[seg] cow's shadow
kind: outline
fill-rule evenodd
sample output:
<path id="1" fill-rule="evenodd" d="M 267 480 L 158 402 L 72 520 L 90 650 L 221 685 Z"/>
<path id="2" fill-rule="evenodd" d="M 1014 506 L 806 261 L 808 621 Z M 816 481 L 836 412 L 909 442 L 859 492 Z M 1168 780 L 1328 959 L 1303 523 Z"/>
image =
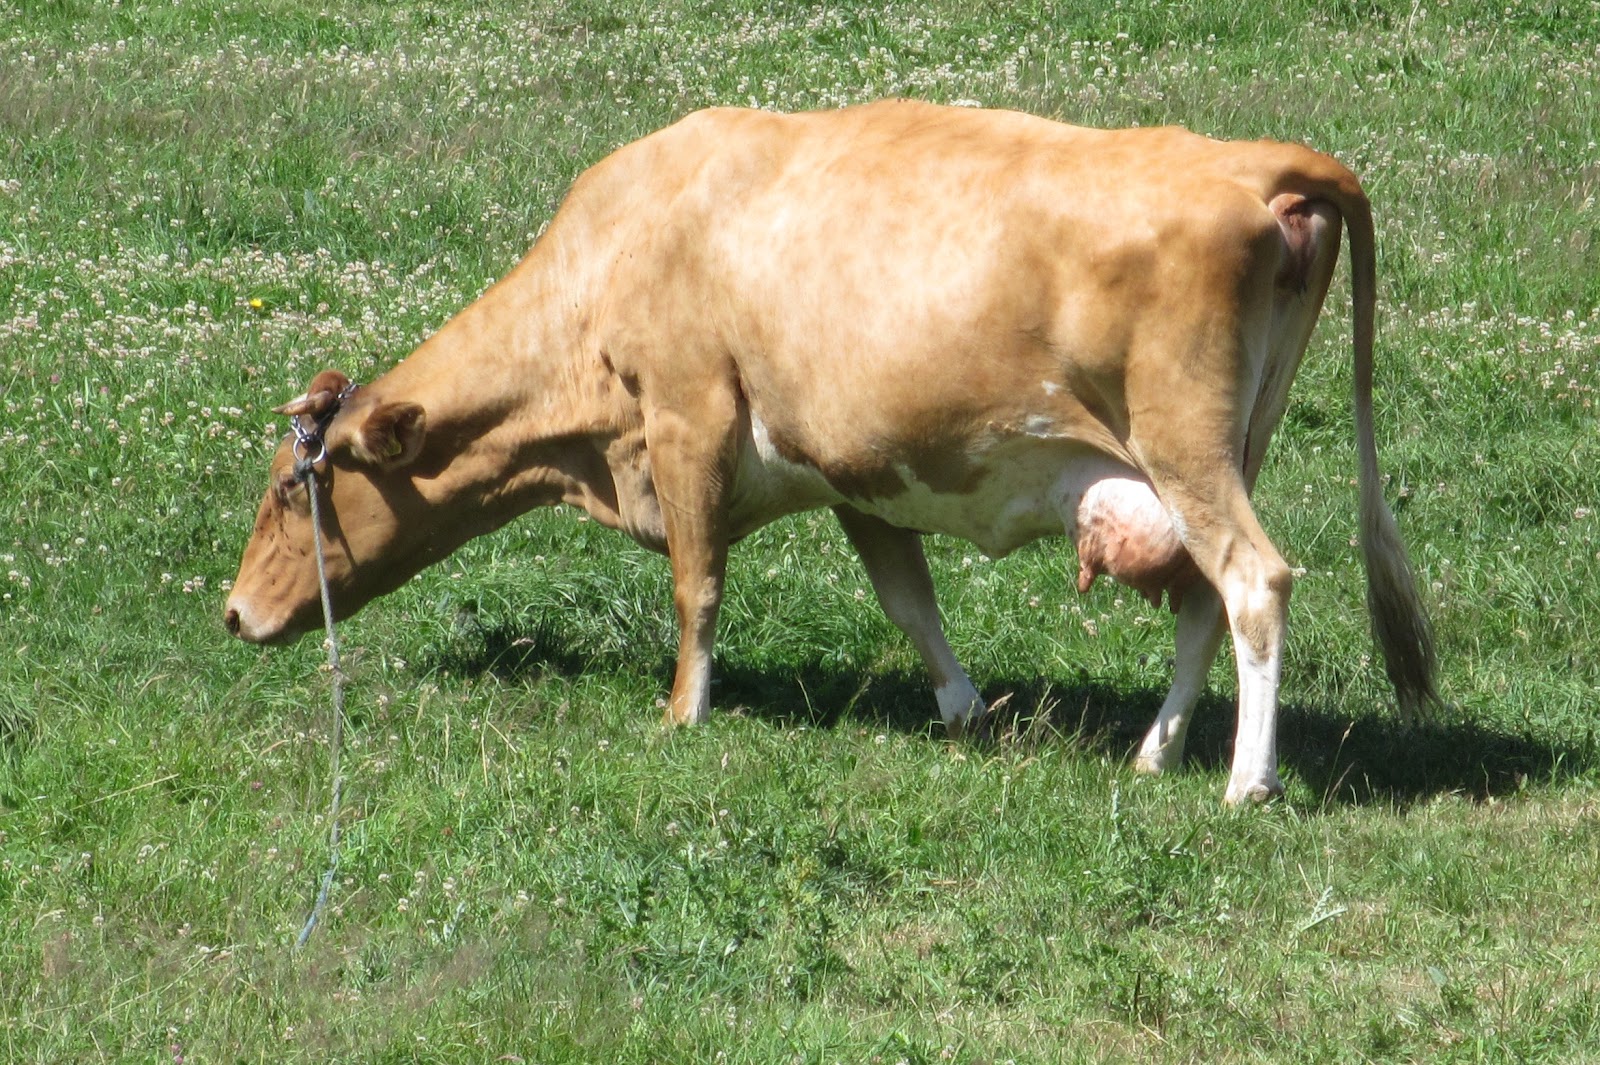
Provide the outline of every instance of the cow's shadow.
<path id="1" fill-rule="evenodd" d="M 1533 781 L 1577 773 L 1587 759 L 1582 750 L 1485 727 L 1452 711 L 1447 719 L 1408 730 L 1390 715 L 1340 716 L 1310 704 L 1289 702 L 1280 710 L 1279 747 L 1286 775 L 1296 775 L 1323 804 L 1388 804 L 1407 807 L 1441 794 L 1459 794 L 1478 799 L 1513 793 Z M 1129 760 L 1164 699 L 1165 689 L 1124 689 L 1090 681 L 1036 678 L 980 679 L 980 690 L 995 706 L 976 744 L 1069 744 L 1091 753 Z M 719 702 L 765 718 L 830 727 L 862 724 L 943 738 L 928 680 L 916 672 L 861 673 L 811 668 L 786 675 L 753 672 L 718 663 L 723 679 Z M 1186 767 L 1224 771 L 1231 760 L 1236 709 L 1232 698 L 1209 693 L 1196 708 L 1186 747 Z"/>
<path id="2" fill-rule="evenodd" d="M 1298 777 L 1323 804 L 1388 804 L 1405 807 L 1445 793 L 1481 799 L 1517 792 L 1528 782 L 1577 774 L 1588 759 L 1584 749 L 1481 725 L 1452 710 L 1431 724 L 1407 731 L 1393 715 L 1375 713 L 1354 718 L 1292 701 L 1280 710 L 1279 745 L 1285 772 Z M 759 668 L 732 657 L 717 659 L 712 701 L 720 708 L 783 725 L 828 728 L 861 727 L 943 738 L 930 683 L 920 671 L 853 668 L 823 663 L 819 658 Z M 1087 752 L 1129 758 L 1160 705 L 1165 689 L 1124 689 L 1081 679 L 976 677 L 983 695 L 995 705 L 974 745 L 1071 745 Z M 578 648 L 552 629 L 504 626 L 483 629 L 435 653 L 424 666 L 466 676 L 492 674 L 511 681 L 622 670 L 653 676 L 664 694 L 672 682 L 673 657 L 667 647 L 638 654 Z M 1208 770 L 1225 768 L 1231 759 L 1235 711 L 1232 699 L 1209 693 L 1196 709 L 1187 744 L 1185 765 Z"/>

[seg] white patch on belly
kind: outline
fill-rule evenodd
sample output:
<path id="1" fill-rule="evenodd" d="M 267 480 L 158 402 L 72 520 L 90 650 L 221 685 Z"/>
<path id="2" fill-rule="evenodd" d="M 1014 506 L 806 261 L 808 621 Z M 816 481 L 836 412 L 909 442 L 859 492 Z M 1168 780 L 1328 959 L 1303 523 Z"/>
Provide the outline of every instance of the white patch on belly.
<path id="1" fill-rule="evenodd" d="M 938 492 L 917 478 L 909 466 L 899 465 L 895 469 L 907 487 L 896 495 L 849 501 L 854 506 L 901 527 L 956 536 L 970 541 L 991 557 L 999 557 L 1042 536 L 1060 534 L 1061 524 L 1050 501 L 1050 489 L 1058 475 L 1061 462 L 1058 447 L 1046 447 L 1037 438 L 1026 438 L 998 451 L 1010 453 L 1003 461 L 996 452 L 986 457 L 987 475 L 974 478 L 975 489 L 967 493 Z M 1049 456 L 1033 453 L 1047 450 L 1056 453 Z"/>
<path id="2" fill-rule="evenodd" d="M 742 535 L 785 515 L 841 502 L 843 498 L 814 467 L 791 462 L 782 456 L 772 442 L 768 428 L 755 412 L 750 413 L 750 438 L 741 449 L 735 473 L 731 514 L 734 535 Z"/>
<path id="3" fill-rule="evenodd" d="M 1041 381 L 1041 386 L 1046 395 L 1054 396 L 1062 391 L 1062 386 L 1058 382 L 1047 380 Z"/>
<path id="4" fill-rule="evenodd" d="M 938 491 L 918 478 L 911 465 L 902 462 L 893 467 L 905 489 L 870 497 L 844 496 L 813 466 L 789 461 L 778 452 L 762 419 L 752 410 L 749 435 L 741 448 L 735 476 L 732 516 L 733 535 L 742 535 L 787 514 L 843 502 L 899 527 L 954 536 L 970 541 L 986 554 L 997 559 L 1034 540 L 1049 536 L 1076 536 L 1085 499 L 1124 514 L 1141 515 L 1151 526 L 1169 529 L 1165 510 L 1148 482 L 1131 466 L 1058 436 L 1052 419 L 1043 415 L 1029 415 L 1019 432 L 971 459 L 976 467 L 965 480 L 973 486 L 971 492 Z"/>
<path id="5" fill-rule="evenodd" d="M 1000 557 L 1042 536 L 1076 535 L 1080 501 L 1093 485 L 1112 479 L 1127 479 L 1130 486 L 1142 484 L 1150 502 L 1159 507 L 1150 488 L 1133 469 L 1102 454 L 1050 437 L 1025 436 L 1014 438 L 978 458 L 984 474 L 972 478 L 974 490 L 967 493 L 938 493 L 915 477 L 908 465 L 895 467 L 908 489 L 892 497 L 849 501 L 856 507 L 902 527 L 956 536 L 970 541 L 991 557 Z"/>

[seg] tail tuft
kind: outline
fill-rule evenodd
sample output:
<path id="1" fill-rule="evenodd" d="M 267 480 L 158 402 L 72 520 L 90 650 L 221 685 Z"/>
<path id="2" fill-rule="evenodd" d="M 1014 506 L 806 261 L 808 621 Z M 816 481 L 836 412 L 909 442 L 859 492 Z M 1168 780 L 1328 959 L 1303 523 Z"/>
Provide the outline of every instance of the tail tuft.
<path id="1" fill-rule="evenodd" d="M 1367 602 L 1375 639 L 1383 658 L 1386 672 L 1396 694 L 1401 717 L 1407 728 L 1429 718 L 1433 709 L 1443 705 L 1435 685 L 1437 664 L 1433 634 L 1394 517 L 1382 498 L 1375 481 L 1362 483 L 1361 536 L 1368 581 Z"/>

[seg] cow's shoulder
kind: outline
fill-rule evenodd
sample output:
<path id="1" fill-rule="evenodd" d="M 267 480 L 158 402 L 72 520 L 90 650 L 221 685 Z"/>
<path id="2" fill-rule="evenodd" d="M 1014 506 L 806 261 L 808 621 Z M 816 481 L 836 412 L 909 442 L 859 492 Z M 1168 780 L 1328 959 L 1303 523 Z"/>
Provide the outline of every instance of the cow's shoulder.
<path id="1" fill-rule="evenodd" d="M 699 110 L 644 138 L 620 148 L 590 168 L 573 188 L 574 195 L 601 195 L 614 203 L 616 192 L 629 186 L 656 197 L 677 197 L 686 187 L 720 177 L 725 180 L 778 154 L 785 145 L 784 127 L 791 124 L 792 116 L 734 107 L 718 107 Z"/>

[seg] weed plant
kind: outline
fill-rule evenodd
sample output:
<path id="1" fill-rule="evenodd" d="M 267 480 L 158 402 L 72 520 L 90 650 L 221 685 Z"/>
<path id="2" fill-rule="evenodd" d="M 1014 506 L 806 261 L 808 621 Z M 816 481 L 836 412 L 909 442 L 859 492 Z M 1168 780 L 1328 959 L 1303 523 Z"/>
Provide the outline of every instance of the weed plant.
<path id="1" fill-rule="evenodd" d="M 1600 446 L 1594 426 L 1600 334 L 1600 9 L 1552 0 L 1314 3 L 718 3 L 201 0 L 8 0 L 0 8 L 0 1037 L 9 1061 L 1046 1062 L 1569 1062 L 1600 1059 L 1600 828 L 1596 741 Z M 1347 288 L 1337 283 L 1256 496 L 1264 524 L 1298 571 L 1283 688 L 1284 801 L 1233 814 L 1218 808 L 1232 731 L 1232 661 L 1220 659 L 1182 773 L 1137 779 L 1127 757 L 1170 679 L 1171 620 L 1108 585 L 1078 597 L 1069 545 L 1045 542 L 997 562 L 954 540 L 928 543 L 952 641 L 985 695 L 1004 702 L 993 743 L 949 745 L 932 730 L 933 693 L 828 515 L 798 515 L 735 549 L 710 725 L 668 735 L 657 725 L 674 647 L 667 564 L 569 511 L 534 514 L 464 550 L 343 627 L 351 683 L 343 856 L 329 913 L 305 952 L 290 950 L 326 860 L 328 685 L 316 639 L 264 652 L 227 639 L 219 612 L 284 422 L 269 412 L 327 365 L 366 379 L 391 364 L 517 261 L 580 171 L 616 147 L 706 104 L 826 108 L 892 94 L 1011 107 L 1091 125 L 1179 123 L 1216 136 L 1306 141 L 1362 174 L 1380 218 L 1379 434 L 1384 469 L 1437 623 L 1448 712 L 1429 729 L 1403 734 L 1370 651 L 1355 534 Z"/>

